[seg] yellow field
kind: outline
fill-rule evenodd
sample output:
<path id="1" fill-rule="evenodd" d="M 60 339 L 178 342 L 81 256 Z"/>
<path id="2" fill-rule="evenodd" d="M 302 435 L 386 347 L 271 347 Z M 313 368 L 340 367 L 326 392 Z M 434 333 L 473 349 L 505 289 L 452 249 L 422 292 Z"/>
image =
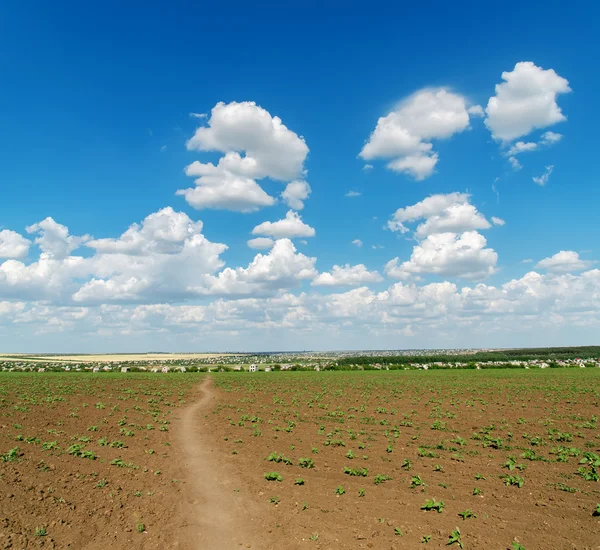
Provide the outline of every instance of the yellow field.
<path id="1" fill-rule="evenodd" d="M 78 355 L 58 355 L 12 354 L 0 355 L 0 360 L 9 361 L 37 361 L 90 363 L 107 362 L 148 361 L 180 360 L 189 359 L 204 359 L 214 357 L 228 357 L 234 354 L 206 353 L 160 353 L 154 354 L 150 353 L 146 354 L 100 354 Z"/>

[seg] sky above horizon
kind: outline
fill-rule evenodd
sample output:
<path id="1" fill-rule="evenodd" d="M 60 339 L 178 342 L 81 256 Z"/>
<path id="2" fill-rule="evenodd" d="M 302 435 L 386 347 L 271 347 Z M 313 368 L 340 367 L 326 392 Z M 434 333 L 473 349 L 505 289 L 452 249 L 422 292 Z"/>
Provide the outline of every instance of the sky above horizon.
<path id="1" fill-rule="evenodd" d="M 221 7 L 187 3 L 45 2 L 5 2 L 0 8 L 0 105 L 0 352 L 254 351 L 285 350 L 516 347 L 597 344 L 600 325 L 600 190 L 590 163 L 595 153 L 598 40 L 593 39 L 600 8 L 590 2 L 569 10 L 564 3 L 505 3 L 494 7 L 466 2 L 404 6 L 387 3 L 263 4 L 230 3 Z"/>

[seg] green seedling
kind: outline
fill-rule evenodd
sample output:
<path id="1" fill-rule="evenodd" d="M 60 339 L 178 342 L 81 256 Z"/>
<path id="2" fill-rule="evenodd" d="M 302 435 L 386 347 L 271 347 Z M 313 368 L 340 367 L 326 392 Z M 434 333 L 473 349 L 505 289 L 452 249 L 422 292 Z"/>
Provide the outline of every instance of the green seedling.
<path id="1" fill-rule="evenodd" d="M 459 513 L 458 515 L 464 520 L 471 518 L 475 518 L 477 517 L 470 509 L 466 509 L 465 511 Z"/>
<path id="2" fill-rule="evenodd" d="M 449 536 L 449 539 L 446 545 L 450 545 L 457 544 L 462 550 L 463 546 L 463 545 L 461 541 L 461 535 L 459 527 L 457 527 L 453 530 Z"/>
<path id="3" fill-rule="evenodd" d="M 444 507 L 445 506 L 443 501 L 438 501 L 437 502 L 435 498 L 431 500 L 427 499 L 423 505 L 422 504 L 421 509 L 426 511 L 430 511 L 434 510 L 440 513 L 443 511 Z"/>

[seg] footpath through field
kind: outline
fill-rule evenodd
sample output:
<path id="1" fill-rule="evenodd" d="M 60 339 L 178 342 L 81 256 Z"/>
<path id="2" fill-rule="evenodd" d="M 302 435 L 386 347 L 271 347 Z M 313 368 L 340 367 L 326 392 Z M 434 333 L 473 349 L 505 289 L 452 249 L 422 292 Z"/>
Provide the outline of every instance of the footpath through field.
<path id="1" fill-rule="evenodd" d="M 215 396 L 211 378 L 207 376 L 200 386 L 201 397 L 192 405 L 183 411 L 178 435 L 179 443 L 178 447 L 183 451 L 183 467 L 185 472 L 187 490 L 184 498 L 180 504 L 181 514 L 185 520 L 183 532 L 179 538 L 178 547 L 193 550 L 224 550 L 244 548 L 267 548 L 264 544 L 257 544 L 257 536 L 261 536 L 259 526 L 254 524 L 253 512 L 254 506 L 242 493 L 236 491 L 235 480 L 219 460 L 218 450 L 214 449 L 205 434 L 204 425 L 211 420 L 205 417 Z"/>

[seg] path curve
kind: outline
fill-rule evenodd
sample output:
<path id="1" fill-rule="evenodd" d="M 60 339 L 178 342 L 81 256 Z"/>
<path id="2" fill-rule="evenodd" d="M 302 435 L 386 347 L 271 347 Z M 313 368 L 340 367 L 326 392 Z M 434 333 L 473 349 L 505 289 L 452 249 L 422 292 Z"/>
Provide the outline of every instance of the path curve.
<path id="1" fill-rule="evenodd" d="M 208 421 L 205 417 L 215 396 L 211 377 L 207 376 L 200 386 L 201 397 L 183 411 L 178 434 L 180 448 L 183 452 L 185 477 L 187 481 L 185 498 L 180 505 L 181 512 L 186 521 L 181 547 L 192 550 L 224 550 L 244 548 L 258 548 L 253 542 L 246 526 L 251 505 L 238 493 L 234 492 L 235 487 L 220 461 L 217 454 L 203 432 L 202 427 Z"/>

